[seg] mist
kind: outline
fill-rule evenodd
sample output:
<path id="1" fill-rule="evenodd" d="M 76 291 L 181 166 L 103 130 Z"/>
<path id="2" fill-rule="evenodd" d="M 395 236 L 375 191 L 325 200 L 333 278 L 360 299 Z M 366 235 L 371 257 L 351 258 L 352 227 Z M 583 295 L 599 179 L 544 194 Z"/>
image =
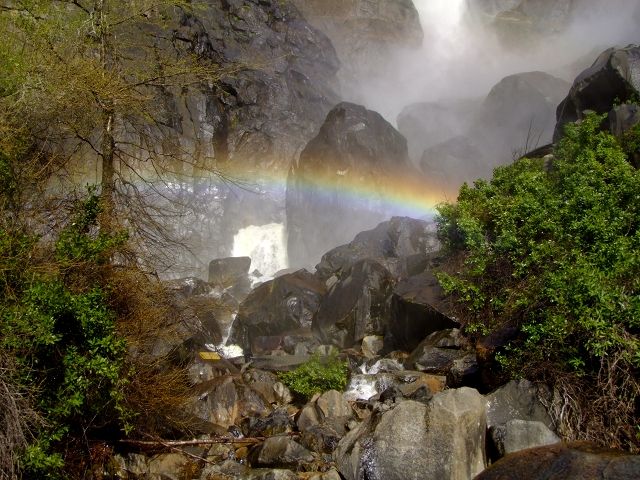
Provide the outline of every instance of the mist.
<path id="1" fill-rule="evenodd" d="M 379 112 L 393 124 L 403 107 L 413 103 L 486 96 L 491 87 L 507 75 L 537 70 L 546 72 L 571 82 L 580 71 L 590 65 L 599 53 L 606 48 L 640 42 L 639 17 L 640 2 L 636 0 L 592 0 L 574 1 L 574 11 L 570 14 L 568 23 L 558 33 L 543 33 L 519 44 L 508 45 L 469 11 L 469 5 L 473 6 L 473 0 L 414 0 L 424 32 L 423 47 L 417 50 L 399 50 L 391 62 L 379 66 L 380 76 L 363 80 L 357 88 L 356 100 Z"/>

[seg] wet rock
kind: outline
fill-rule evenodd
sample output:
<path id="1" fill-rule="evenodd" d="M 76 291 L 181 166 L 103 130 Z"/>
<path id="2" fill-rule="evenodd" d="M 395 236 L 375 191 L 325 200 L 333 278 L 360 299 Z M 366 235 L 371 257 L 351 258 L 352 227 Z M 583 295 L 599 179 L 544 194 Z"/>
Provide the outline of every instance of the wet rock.
<path id="1" fill-rule="evenodd" d="M 255 367 L 272 372 L 289 371 L 310 360 L 311 356 L 307 355 L 288 355 L 282 352 L 272 352 L 272 355 L 256 356 L 252 357 L 251 362 Z"/>
<path id="2" fill-rule="evenodd" d="M 246 351 L 254 351 L 254 342 L 260 338 L 271 337 L 284 334 L 290 331 L 311 326 L 312 317 L 319 307 L 320 299 L 325 293 L 325 284 L 305 270 L 301 270 L 295 273 L 282 276 L 265 283 L 254 289 L 241 305 L 238 314 L 231 331 L 228 343 L 241 345 Z M 275 347 L 281 346 L 279 342 Z"/>
<path id="3" fill-rule="evenodd" d="M 383 178 L 400 177 L 415 178 L 407 153 L 406 140 L 380 114 L 351 103 L 341 103 L 331 110 L 317 136 L 310 141 L 302 152 L 297 163 L 292 164 L 287 184 L 287 217 L 289 262 L 295 265 L 306 265 L 318 258 L 332 245 L 348 242 L 355 234 L 384 220 L 384 200 L 393 187 L 388 186 L 388 182 L 379 182 Z M 366 187 L 369 193 L 365 202 L 346 202 L 340 192 Z"/>
<path id="4" fill-rule="evenodd" d="M 413 351 L 407 360 L 406 364 L 408 368 L 435 374 L 447 375 L 453 367 L 455 361 L 464 358 L 467 353 L 461 349 L 463 342 L 461 334 L 458 329 L 450 329 L 437 331 L 431 334 L 420 343 Z"/>
<path id="5" fill-rule="evenodd" d="M 394 408 L 382 414 L 379 421 L 366 421 L 343 437 L 333 455 L 341 474 L 348 480 L 355 480 L 363 478 L 374 480 L 405 480 L 431 478 L 469 479 L 484 469 L 484 437 L 486 425 L 484 401 L 481 395 L 475 390 L 465 388 L 457 390 L 449 390 L 438 394 L 427 404 L 409 400 L 397 403 Z M 406 452 L 411 452 L 410 458 Z"/>
<path id="6" fill-rule="evenodd" d="M 536 386 L 526 379 L 520 380 L 513 380 L 502 387 L 491 393 L 486 396 L 487 404 L 487 421 L 488 427 L 492 427 L 504 424 L 511 420 L 516 420 L 536 421 L 540 422 L 550 429 L 554 428 L 553 422 L 547 410 L 542 403 L 540 399 L 549 394 L 544 388 Z"/>
<path id="7" fill-rule="evenodd" d="M 598 57 L 592 66 L 582 72 L 575 80 L 567 96 L 557 108 L 557 122 L 554 135 L 554 142 L 562 137 L 564 126 L 569 123 L 584 119 L 584 112 L 588 110 L 603 114 L 608 113 L 616 103 L 630 102 L 640 94 L 640 46 L 631 45 L 625 48 L 618 49 L 612 48 L 605 51 Z"/>
<path id="8" fill-rule="evenodd" d="M 343 435 L 345 431 L 345 426 L 353 417 L 353 410 L 342 392 L 331 390 L 315 396 L 303 407 L 298 416 L 297 420 L 297 424 L 300 431 L 305 432 L 318 426 L 326 427 L 340 435 Z"/>
<path id="9" fill-rule="evenodd" d="M 488 95 L 474 113 L 467 129 L 453 137 L 431 146 L 424 150 L 420 165 L 422 171 L 444 185 L 457 188 L 464 181 L 470 182 L 479 177 L 490 177 L 495 166 L 509 163 L 535 148 L 551 142 L 556 121 L 555 114 L 557 106 L 569 90 L 570 85 L 563 80 L 543 72 L 535 71 L 509 75 L 493 86 Z"/>
<path id="10" fill-rule="evenodd" d="M 362 340 L 362 353 L 364 357 L 369 359 L 377 357 L 382 351 L 384 347 L 384 337 L 380 336 L 372 335 L 367 335 Z"/>
<path id="11" fill-rule="evenodd" d="M 412 219 L 407 217 L 394 217 L 390 220 L 381 223 L 373 229 L 361 232 L 348 244 L 340 246 L 324 254 L 321 261 L 316 267 L 317 274 L 324 279 L 328 279 L 335 275 L 339 278 L 356 263 L 364 259 L 374 260 L 382 265 L 397 278 L 402 278 L 420 273 L 428 266 L 429 254 L 439 250 L 440 246 L 437 236 L 435 224 L 421 220 Z"/>
<path id="12" fill-rule="evenodd" d="M 404 365 L 400 361 L 393 358 L 384 358 L 376 360 L 370 360 L 366 362 L 363 369 L 365 373 L 371 374 L 382 373 L 395 372 L 405 370 Z"/>
<path id="13" fill-rule="evenodd" d="M 491 142 L 504 141 L 504 154 L 511 154 L 516 149 L 521 155 L 534 148 L 551 142 L 556 121 L 555 116 L 556 108 L 566 95 L 571 86 L 568 82 L 544 72 L 534 71 L 514 74 L 504 78 L 491 89 L 479 112 L 479 123 L 472 128 L 478 130 L 479 139 L 488 134 Z"/>
<path id="14" fill-rule="evenodd" d="M 187 277 L 182 279 L 167 281 L 166 284 L 167 288 L 174 293 L 184 297 L 189 297 L 195 295 L 200 295 L 207 294 L 211 289 L 211 285 L 204 281 L 196 277 Z"/>
<path id="15" fill-rule="evenodd" d="M 261 395 L 266 401 L 272 405 L 276 404 L 283 405 L 290 403 L 292 399 L 291 393 L 287 387 L 280 382 L 277 375 L 273 373 L 254 369 L 253 368 L 243 375 L 244 382 Z"/>
<path id="16" fill-rule="evenodd" d="M 269 437 L 249 455 L 252 466 L 266 467 L 295 468 L 304 462 L 308 463 L 313 462 L 314 458 L 312 453 L 293 439 L 286 436 Z"/>
<path id="17" fill-rule="evenodd" d="M 151 480 L 181 480 L 183 474 L 189 470 L 195 471 L 199 469 L 193 463 L 187 456 L 176 453 L 169 453 L 149 457 L 138 454 L 130 454 L 125 457 L 119 456 L 115 456 L 116 470 L 119 479 L 132 479 L 143 478 Z"/>
<path id="18" fill-rule="evenodd" d="M 447 375 L 447 381 L 448 385 L 455 388 L 463 386 L 466 386 L 478 389 L 482 387 L 482 381 L 480 373 L 480 367 L 475 353 L 468 353 L 461 358 L 454 359 Z"/>
<path id="19" fill-rule="evenodd" d="M 481 144 L 465 132 L 463 135 L 458 135 L 426 148 L 422 153 L 419 163 L 420 170 L 427 176 L 433 178 L 433 182 L 441 185 L 455 192 L 461 183 L 470 181 L 486 175 L 493 161 L 489 157 Z"/>
<path id="20" fill-rule="evenodd" d="M 475 480 L 493 480 L 512 479 L 525 480 L 539 480 L 557 478 L 572 480 L 584 479 L 595 480 L 630 480 L 640 478 L 640 456 L 634 455 L 624 452 L 604 449 L 585 442 L 572 442 L 574 443 L 550 445 L 521 451 L 508 455 L 477 476 Z"/>
<path id="21" fill-rule="evenodd" d="M 309 478 L 308 476 L 308 480 L 341 480 L 341 478 L 339 474 L 335 468 L 331 468 L 329 471 L 322 473 L 318 473 L 312 474 Z"/>
<path id="22" fill-rule="evenodd" d="M 339 433 L 332 427 L 326 424 L 322 424 L 318 425 L 313 425 L 303 431 L 300 441 L 303 446 L 312 451 L 318 453 L 330 454 L 334 451 L 343 435 Z"/>
<path id="23" fill-rule="evenodd" d="M 335 77 L 339 64 L 335 50 L 326 36 L 307 22 L 291 2 L 276 0 L 208 1 L 205 8 L 189 9 L 179 20 L 180 25 L 167 42 L 172 53 L 206 59 L 225 73 L 215 82 L 203 82 L 177 91 L 167 87 L 165 104 L 157 106 L 170 118 L 158 120 L 173 128 L 180 152 L 194 152 L 190 160 L 207 161 L 197 165 L 193 180 L 181 192 L 181 201 L 197 206 L 195 214 L 179 219 L 171 214 L 170 225 L 200 258 L 217 258 L 231 255 L 234 235 L 243 227 L 284 222 L 284 194 L 257 186 L 255 192 L 226 180 L 230 178 L 252 178 L 260 186 L 266 173 L 286 176 L 289 166 L 322 123 L 328 111 L 339 100 L 335 91 Z M 166 165 L 171 170 L 189 175 L 193 172 L 180 161 L 179 165 Z M 225 179 L 217 181 L 216 176 L 197 174 L 212 168 L 212 163 Z M 199 263 L 188 257 L 179 261 L 194 262 L 193 271 L 206 275 Z"/>
<path id="24" fill-rule="evenodd" d="M 313 352 L 320 344 L 311 330 L 303 329 L 283 336 L 281 341 L 282 347 L 286 353 L 293 355 L 308 355 L 313 353 Z"/>
<path id="25" fill-rule="evenodd" d="M 272 406 L 260 393 L 244 383 L 243 381 L 232 376 L 214 378 L 213 380 L 194 386 L 196 396 L 187 410 L 197 417 L 213 425 L 226 429 L 239 423 L 241 419 L 248 417 L 266 417 L 273 411 Z"/>
<path id="26" fill-rule="evenodd" d="M 209 263 L 209 282 L 228 286 L 233 284 L 238 280 L 248 275 L 251 264 L 251 257 L 227 257 L 229 258 L 215 259 Z"/>
<path id="27" fill-rule="evenodd" d="M 293 430 L 293 425 L 288 412 L 286 409 L 277 409 L 266 417 L 245 417 L 241 423 L 243 435 L 250 437 L 267 437 L 286 434 Z"/>
<path id="28" fill-rule="evenodd" d="M 318 425 L 322 420 L 314 402 L 310 402 L 302 408 L 299 414 L 297 421 L 297 425 L 299 430 L 303 432 L 313 427 Z"/>
<path id="29" fill-rule="evenodd" d="M 392 291 L 394 283 L 391 274 L 380 264 L 371 260 L 362 260 L 353 265 L 336 284 L 332 286 L 328 293 L 321 301 L 318 311 L 313 320 L 313 327 L 323 342 L 335 344 L 343 348 L 348 348 L 360 342 L 366 335 L 380 335 L 384 333 L 386 321 L 389 315 L 389 308 L 388 299 Z"/>
<path id="30" fill-rule="evenodd" d="M 489 432 L 494 450 L 498 457 L 502 457 L 508 454 L 521 450 L 558 443 L 562 440 L 544 424 L 537 421 L 529 421 L 516 419 L 508 421 L 504 424 L 492 427 Z"/>
<path id="31" fill-rule="evenodd" d="M 206 466 L 201 473 L 200 480 L 293 480 L 298 480 L 298 476 L 293 471 L 285 469 L 273 469 L 261 468 L 253 469 L 243 464 L 238 463 L 234 461 L 227 461 L 221 464 L 211 465 Z"/>
<path id="32" fill-rule="evenodd" d="M 321 415 L 321 418 L 325 419 L 352 417 L 353 412 L 348 402 L 344 398 L 343 393 L 333 390 L 322 393 L 316 401 L 316 406 Z"/>
<path id="33" fill-rule="evenodd" d="M 287 167 L 295 154 L 318 127 L 335 99 L 331 86 L 338 64 L 335 51 L 327 37 L 307 23 L 294 6 L 287 2 L 268 0 L 257 2 L 243 0 L 230 2 L 213 2 L 205 9 L 199 9 L 184 18 L 178 36 L 189 41 L 194 52 L 221 65 L 241 64 L 253 66 L 224 77 L 219 83 L 218 91 L 204 87 L 200 97 L 193 93 L 183 115 L 183 123 L 194 122 L 202 136 L 204 153 L 215 157 L 219 164 L 230 163 L 237 167 Z"/>
<path id="34" fill-rule="evenodd" d="M 222 288 L 228 288 L 235 292 L 235 296 L 244 295 L 249 292 L 251 285 L 248 275 L 251 264 L 251 258 L 247 257 L 230 257 L 226 258 L 212 260 L 209 264 L 209 283 Z"/>
<path id="35" fill-rule="evenodd" d="M 442 391 L 446 385 L 446 377 L 427 374 L 421 372 L 409 371 L 394 371 L 396 372 L 369 374 L 360 374 L 352 375 L 346 391 L 344 395 L 345 399 L 350 401 L 365 400 L 375 400 L 377 395 L 392 387 L 397 387 L 401 391 L 406 398 L 410 398 L 418 389 L 424 386 L 430 393 L 436 393 Z"/>
<path id="36" fill-rule="evenodd" d="M 399 282 L 395 287 L 391 302 L 391 311 L 392 315 L 385 341 L 386 346 L 391 349 L 414 350 L 425 337 L 437 331 L 454 328 L 459 326 L 458 322 L 446 313 L 449 309 L 449 305 L 445 299 L 444 293 L 432 272 L 428 271 L 421 274 L 413 276 Z"/>

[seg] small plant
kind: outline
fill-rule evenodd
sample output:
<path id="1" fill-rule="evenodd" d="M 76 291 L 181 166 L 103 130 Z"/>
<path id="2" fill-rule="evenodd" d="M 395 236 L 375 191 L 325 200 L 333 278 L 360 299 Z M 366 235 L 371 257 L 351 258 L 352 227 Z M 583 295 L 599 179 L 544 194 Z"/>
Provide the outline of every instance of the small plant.
<path id="1" fill-rule="evenodd" d="M 281 372 L 279 376 L 283 383 L 289 387 L 292 391 L 306 398 L 311 398 L 314 394 L 324 392 L 330 390 L 335 390 L 342 391 L 346 387 L 348 374 L 348 368 L 347 363 L 341 360 L 335 355 L 326 358 L 323 358 L 318 355 L 314 355 L 311 359 L 301 365 L 294 370 L 289 372 Z"/>

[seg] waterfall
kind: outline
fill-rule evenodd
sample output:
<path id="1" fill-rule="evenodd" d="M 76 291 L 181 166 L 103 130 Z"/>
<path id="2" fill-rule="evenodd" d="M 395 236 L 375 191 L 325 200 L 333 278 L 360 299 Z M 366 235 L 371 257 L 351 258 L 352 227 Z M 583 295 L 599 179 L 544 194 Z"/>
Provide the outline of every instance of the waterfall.
<path id="1" fill-rule="evenodd" d="M 234 238 L 232 254 L 234 257 L 245 256 L 251 257 L 252 261 L 251 269 L 260 273 L 252 276 L 252 283 L 263 282 L 272 278 L 275 273 L 288 267 L 287 261 L 286 244 L 286 233 L 284 225 L 279 223 L 273 223 L 259 226 L 253 225 L 240 229 Z"/>

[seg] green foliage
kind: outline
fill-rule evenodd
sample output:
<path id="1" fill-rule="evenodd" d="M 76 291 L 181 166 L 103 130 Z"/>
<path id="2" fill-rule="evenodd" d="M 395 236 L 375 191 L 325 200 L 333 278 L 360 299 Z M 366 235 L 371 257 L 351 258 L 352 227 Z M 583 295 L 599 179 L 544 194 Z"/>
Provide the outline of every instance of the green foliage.
<path id="1" fill-rule="evenodd" d="M 34 434 L 35 438 L 23 453 L 21 469 L 30 478 L 62 478 L 65 470 L 64 449 L 69 439 L 108 425 L 126 429 L 131 415 L 124 407 L 124 389 L 128 381 L 125 364 L 126 344 L 115 332 L 116 315 L 109 307 L 108 290 L 97 270 L 82 270 L 79 275 L 69 275 L 79 265 L 89 262 L 96 266 L 125 240 L 125 234 L 106 235 L 96 231 L 96 220 L 99 213 L 97 197 L 91 192 L 87 199 L 79 204 L 73 220 L 59 235 L 53 246 L 20 231 L 0 230 L 0 287 L 4 294 L 0 300 L 0 355 L 11 357 L 18 368 L 13 382 L 32 392 L 36 409 L 45 422 Z M 35 260 L 36 254 L 51 248 L 54 260 L 47 264 Z"/>
<path id="2" fill-rule="evenodd" d="M 60 234 L 56 243 L 55 250 L 57 260 L 65 265 L 81 262 L 105 263 L 109 258 L 107 254 L 123 244 L 127 239 L 127 232 L 123 230 L 117 233 L 107 232 L 100 232 L 97 227 L 98 217 L 101 212 L 101 203 L 99 197 L 95 194 L 96 188 L 90 188 L 88 198 L 82 202 L 74 219 Z"/>
<path id="3" fill-rule="evenodd" d="M 640 323 L 640 174 L 629 162 L 615 138 L 599 129 L 602 117 L 593 114 L 578 125 L 568 125 L 565 137 L 557 147 L 551 171 L 547 171 L 540 159 L 525 159 L 495 170 L 493 180 L 462 187 L 457 204 L 440 206 L 439 231 L 446 246 L 464 258 L 464 265 L 457 272 L 440 273 L 439 278 L 446 291 L 456 295 L 467 308 L 468 330 L 486 333 L 504 325 L 518 326 L 522 336 L 498 358 L 515 375 L 532 373 L 548 365 L 580 376 L 597 374 L 603 358 L 619 358 L 630 368 L 640 367 L 640 341 L 637 335 Z"/>
<path id="4" fill-rule="evenodd" d="M 347 363 L 342 361 L 336 356 L 331 356 L 327 358 L 322 358 L 315 354 L 311 359 L 301 365 L 294 370 L 289 372 L 281 372 L 279 376 L 283 383 L 289 387 L 292 391 L 306 398 L 311 398 L 314 394 L 324 392 L 330 390 L 335 390 L 342 391 L 346 387 L 348 375 L 348 368 Z"/>

